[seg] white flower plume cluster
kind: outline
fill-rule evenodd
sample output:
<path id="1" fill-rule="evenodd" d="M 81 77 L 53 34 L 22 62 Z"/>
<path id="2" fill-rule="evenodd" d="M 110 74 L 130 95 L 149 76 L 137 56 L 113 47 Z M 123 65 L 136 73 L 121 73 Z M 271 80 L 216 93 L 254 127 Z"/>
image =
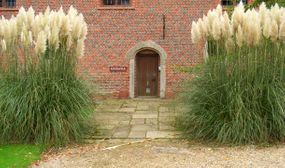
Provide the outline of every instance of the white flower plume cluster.
<path id="1" fill-rule="evenodd" d="M 266 39 L 270 39 L 274 42 L 285 42 L 285 8 L 279 7 L 277 3 L 269 10 L 264 3 L 257 9 L 253 9 L 245 11 L 244 5 L 241 3 L 234 9 L 231 19 L 227 13 L 228 12 L 223 12 L 221 5 L 218 5 L 217 8 L 209 11 L 205 17 L 205 15 L 196 22 L 192 22 L 192 28 L 191 32 L 192 38 L 192 42 L 196 43 L 202 40 L 209 40 L 222 41 L 225 45 L 228 50 L 232 48 L 236 45 L 240 47 L 245 45 L 252 46 L 256 46 L 260 44 L 262 40 Z"/>
<path id="2" fill-rule="evenodd" d="M 86 39 L 87 31 L 87 25 L 82 14 L 79 14 L 76 9 L 71 6 L 67 14 L 61 8 L 57 11 L 50 10 L 49 6 L 44 13 L 40 13 L 36 15 L 32 7 L 30 7 L 27 11 L 22 7 L 16 17 L 13 16 L 9 19 L 5 19 L 3 16 L 0 20 L 0 51 L 5 51 L 9 49 L 7 48 L 19 45 L 25 48 L 29 48 L 34 51 L 36 55 L 40 55 L 44 53 L 47 48 L 57 50 L 60 46 L 65 47 L 67 51 L 74 50 L 73 53 L 76 53 L 77 57 L 83 56 L 84 48 L 84 40 Z"/>

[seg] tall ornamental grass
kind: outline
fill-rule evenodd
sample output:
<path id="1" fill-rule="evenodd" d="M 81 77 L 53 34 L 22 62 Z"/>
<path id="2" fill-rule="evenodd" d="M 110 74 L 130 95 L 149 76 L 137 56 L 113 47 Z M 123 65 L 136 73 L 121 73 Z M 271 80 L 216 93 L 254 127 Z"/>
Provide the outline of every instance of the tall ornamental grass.
<path id="1" fill-rule="evenodd" d="M 78 13 L 72 6 L 66 15 L 62 8 L 58 11 L 51 11 L 48 7 L 45 12 L 35 15 L 34 9 L 30 8 L 27 11 L 23 8 L 20 9 L 18 15 L 9 19 L 0 18 L 0 85 L 0 143 L 14 142 L 32 142 L 53 145 L 62 145 L 74 140 L 78 140 L 82 135 L 83 121 L 87 115 L 87 110 L 91 103 L 88 91 L 83 82 L 77 77 L 76 70 L 77 61 L 79 57 L 83 56 L 84 47 L 84 43 L 87 33 L 87 25 L 84 20 L 83 15 Z"/>
<path id="2" fill-rule="evenodd" d="M 185 90 L 181 97 L 188 109 L 182 118 L 181 127 L 187 137 L 200 140 L 234 144 L 243 144 L 266 143 L 284 141 L 285 137 L 285 38 L 285 9 L 276 5 L 269 9 L 263 3 L 259 9 L 253 9 L 245 11 L 243 4 L 238 4 L 230 18 L 226 12 L 223 12 L 220 6 L 213 10 L 209 11 L 207 15 L 197 21 L 192 23 L 192 39 L 194 43 L 208 41 L 208 55 L 206 61 L 201 69 L 194 75 L 194 79 L 186 83 Z"/>

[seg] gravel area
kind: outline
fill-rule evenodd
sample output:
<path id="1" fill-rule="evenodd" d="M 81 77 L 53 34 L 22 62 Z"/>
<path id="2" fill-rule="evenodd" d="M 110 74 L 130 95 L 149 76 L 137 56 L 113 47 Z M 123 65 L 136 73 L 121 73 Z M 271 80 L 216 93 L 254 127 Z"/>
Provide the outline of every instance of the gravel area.
<path id="1" fill-rule="evenodd" d="M 280 145 L 268 147 L 251 146 L 233 147 L 222 147 L 208 146 L 200 144 L 190 143 L 177 140 L 144 140 L 140 141 L 118 140 L 109 140 L 111 141 L 96 142 L 96 144 L 65 148 L 57 152 L 51 152 L 44 155 L 42 160 L 31 167 L 38 168 L 103 168 L 174 168 L 204 167 L 211 168 L 218 168 L 222 167 L 239 168 L 253 167 L 268 168 L 270 167 L 279 168 L 285 167 L 285 145 Z"/>

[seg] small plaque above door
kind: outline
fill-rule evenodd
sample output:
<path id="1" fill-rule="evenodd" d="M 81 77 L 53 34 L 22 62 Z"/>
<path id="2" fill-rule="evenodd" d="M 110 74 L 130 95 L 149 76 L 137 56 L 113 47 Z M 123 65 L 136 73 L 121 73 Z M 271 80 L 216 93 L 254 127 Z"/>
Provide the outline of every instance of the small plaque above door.
<path id="1" fill-rule="evenodd" d="M 127 67 L 125 66 L 110 66 L 109 68 L 110 72 L 126 72 L 127 71 Z"/>

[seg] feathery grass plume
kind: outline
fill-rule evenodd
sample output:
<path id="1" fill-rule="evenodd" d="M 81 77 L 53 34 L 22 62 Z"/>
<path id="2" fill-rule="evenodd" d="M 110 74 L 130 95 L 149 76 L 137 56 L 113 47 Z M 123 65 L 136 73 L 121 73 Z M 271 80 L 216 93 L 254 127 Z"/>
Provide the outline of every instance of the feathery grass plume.
<path id="1" fill-rule="evenodd" d="M 74 43 L 74 41 L 71 34 L 70 33 L 67 37 L 66 44 L 67 51 L 71 51 L 70 50 Z M 192 39 L 192 41 L 193 41 L 193 40 Z"/>
<path id="2" fill-rule="evenodd" d="M 276 42 L 278 40 L 279 32 L 278 24 L 276 20 L 272 20 L 271 26 L 270 37 L 273 42 Z"/>
<path id="3" fill-rule="evenodd" d="M 206 27 L 205 26 L 205 25 L 201 18 L 200 18 L 197 23 L 198 26 L 200 31 L 201 39 L 206 39 L 207 37 L 207 30 L 204 30 L 208 28 Z"/>
<path id="4" fill-rule="evenodd" d="M 17 21 L 17 28 L 19 32 L 23 31 L 22 28 L 23 28 L 23 24 L 27 24 L 28 20 L 27 14 L 24 8 L 22 6 L 19 10 L 19 12 L 16 19 Z"/>
<path id="5" fill-rule="evenodd" d="M 72 25 L 73 23 L 72 30 L 71 34 L 74 40 L 78 40 L 80 37 L 81 32 L 82 28 L 81 24 L 82 22 L 80 17 L 74 17 L 73 20 Z"/>
<path id="6" fill-rule="evenodd" d="M 59 29 L 55 24 L 54 26 L 50 28 L 50 34 L 48 38 L 49 44 L 51 47 L 52 49 L 53 47 L 56 51 L 59 47 Z"/>
<path id="7" fill-rule="evenodd" d="M 77 41 L 76 52 L 76 56 L 80 58 L 84 55 L 84 39 L 81 39 Z"/>
<path id="8" fill-rule="evenodd" d="M 282 11 L 278 4 L 277 3 L 271 8 L 270 13 L 270 14 L 273 20 L 274 19 L 276 21 L 277 25 L 280 25 L 281 21 L 281 17 Z"/>
<path id="9" fill-rule="evenodd" d="M 265 18 L 268 17 L 269 13 L 269 11 L 267 7 L 266 6 L 265 2 L 264 2 L 260 5 L 259 10 L 259 12 L 261 24 L 263 27 L 265 23 Z"/>
<path id="10" fill-rule="evenodd" d="M 224 39 L 227 39 L 231 37 L 233 32 L 229 17 L 227 13 L 224 13 L 222 19 L 222 24 L 223 22 L 222 27 L 222 35 Z"/>
<path id="11" fill-rule="evenodd" d="M 263 32 L 263 36 L 268 39 L 270 37 L 271 33 L 272 26 L 271 28 L 272 22 L 270 17 L 266 17 L 264 23 Z"/>
<path id="12" fill-rule="evenodd" d="M 244 18 L 245 20 L 245 15 L 244 11 L 245 11 L 243 3 L 241 3 L 243 2 L 239 3 L 237 7 L 234 10 L 232 16 L 232 22 L 233 30 L 236 31 L 238 30 L 238 28 L 240 25 L 243 26 Z"/>
<path id="13" fill-rule="evenodd" d="M 248 10 L 246 13 L 246 19 L 244 23 L 243 29 L 244 29 L 243 31 L 246 41 L 250 46 L 254 45 L 258 45 L 261 39 L 261 28 L 259 15 L 254 9 L 252 10 Z"/>
<path id="14" fill-rule="evenodd" d="M 12 28 L 10 28 L 10 24 L 11 26 L 10 22 L 7 21 L 9 20 L 4 19 L 3 22 L 4 23 L 3 26 L 3 31 L 6 33 L 3 33 L 3 37 L 5 40 L 5 41 L 9 43 L 11 41 L 12 37 Z"/>
<path id="15" fill-rule="evenodd" d="M 206 38 L 208 38 L 209 34 L 208 25 L 209 20 L 208 22 L 208 17 L 204 15 L 203 14 L 202 25 L 203 33 L 204 33 Z"/>
<path id="16" fill-rule="evenodd" d="M 236 42 L 239 47 L 242 47 L 243 46 L 244 38 L 243 30 L 240 24 L 239 26 L 236 33 Z"/>
<path id="17" fill-rule="evenodd" d="M 221 39 L 222 29 L 222 24 L 219 18 L 220 17 L 215 17 L 213 23 L 212 29 L 212 33 L 213 39 L 217 41 Z"/>
<path id="18" fill-rule="evenodd" d="M 217 13 L 219 17 L 223 15 L 223 9 L 221 5 L 219 3 L 215 10 Z"/>
<path id="19" fill-rule="evenodd" d="M 31 28 L 34 22 L 35 16 L 35 12 L 33 8 L 31 7 L 30 6 L 27 12 L 27 25 L 29 29 Z"/>
<path id="20" fill-rule="evenodd" d="M 3 52 L 6 51 L 7 47 L 6 45 L 6 41 L 3 39 L 1 42 L 1 48 Z"/>
<path id="21" fill-rule="evenodd" d="M 60 16 L 62 19 L 61 18 L 62 22 L 62 26 L 60 32 L 62 38 L 64 38 L 69 35 L 70 31 L 71 31 L 71 27 L 69 17 L 64 14 L 61 14 Z"/>
<path id="22" fill-rule="evenodd" d="M 192 24 L 191 34 L 192 38 L 192 42 L 195 43 L 199 42 L 201 38 L 201 36 L 200 32 L 199 27 L 196 22 L 193 21 Z"/>
<path id="23" fill-rule="evenodd" d="M 211 10 L 209 12 L 208 10 L 207 16 L 208 20 L 207 18 L 207 28 L 210 36 L 211 34 L 212 36 L 211 32 L 212 34 L 212 28 L 213 22 L 216 16 L 217 16 L 215 12 Z"/>
<path id="24" fill-rule="evenodd" d="M 33 38 L 32 31 L 29 31 L 28 34 L 28 45 L 32 46 L 34 41 L 33 42 Z"/>
<path id="25" fill-rule="evenodd" d="M 71 5 L 69 9 L 68 14 L 69 19 L 71 19 L 71 20 L 77 16 L 78 12 L 75 8 Z"/>
<path id="26" fill-rule="evenodd" d="M 47 36 L 45 32 L 46 31 L 41 31 L 38 35 L 37 40 L 35 46 L 35 52 L 38 56 L 39 55 L 43 54 L 46 50 L 47 46 L 46 47 L 47 40 Z"/>
<path id="27" fill-rule="evenodd" d="M 25 44 L 26 42 L 26 38 L 24 32 L 22 30 L 20 37 L 22 43 Z"/>

